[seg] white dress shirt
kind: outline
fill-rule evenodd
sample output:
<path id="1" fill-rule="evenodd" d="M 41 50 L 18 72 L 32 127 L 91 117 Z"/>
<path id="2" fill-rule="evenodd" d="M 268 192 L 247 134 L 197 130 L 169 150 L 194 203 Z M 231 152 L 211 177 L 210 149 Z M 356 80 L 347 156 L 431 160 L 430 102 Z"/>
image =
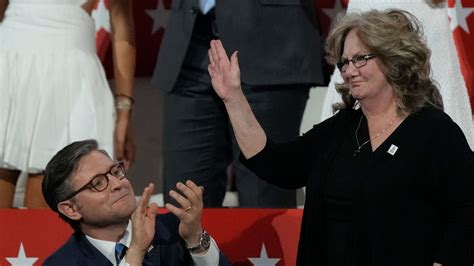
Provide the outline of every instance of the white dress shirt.
<path id="1" fill-rule="evenodd" d="M 219 261 L 219 250 L 213 238 L 211 236 L 211 244 L 206 254 L 200 255 L 191 254 L 192 259 L 197 266 L 211 266 L 218 265 Z M 96 239 L 86 235 L 87 240 L 89 240 L 93 246 L 97 248 L 112 264 L 112 265 L 117 266 L 115 258 L 115 248 L 116 242 Z M 119 242 L 123 244 L 129 249 L 131 243 L 132 237 L 132 225 L 130 220 L 127 227 L 127 228 L 123 237 Z M 125 262 L 125 259 L 123 259 L 118 266 L 129 266 L 129 264 Z"/>
<path id="2" fill-rule="evenodd" d="M 215 5 L 215 0 L 199 0 L 199 6 L 203 14 L 207 14 Z"/>

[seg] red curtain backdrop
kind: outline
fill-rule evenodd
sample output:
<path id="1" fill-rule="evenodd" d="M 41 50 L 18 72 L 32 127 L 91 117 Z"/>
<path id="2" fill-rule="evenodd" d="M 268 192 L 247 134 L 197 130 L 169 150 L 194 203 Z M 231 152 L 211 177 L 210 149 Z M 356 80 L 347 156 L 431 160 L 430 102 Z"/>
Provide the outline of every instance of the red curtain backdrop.
<path id="1" fill-rule="evenodd" d="M 467 87 L 471 105 L 474 115 L 474 36 L 474 1 L 470 0 L 448 0 L 448 4 L 450 19 L 450 24 L 453 34 L 461 66 L 461 70 Z"/>
<path id="2" fill-rule="evenodd" d="M 137 59 L 136 76 L 151 76 L 153 70 L 155 65 L 161 41 L 168 19 L 167 19 L 171 10 L 171 0 L 141 0 L 139 1 L 133 1 L 133 12 L 135 24 L 135 31 L 137 50 Z M 108 23 L 108 16 L 107 9 L 109 5 L 109 0 L 97 0 L 96 6 L 93 12 L 93 16 L 96 22 L 96 32 L 97 52 L 105 67 L 108 76 L 111 77 L 113 76 L 112 54 L 110 42 L 110 27 Z"/>

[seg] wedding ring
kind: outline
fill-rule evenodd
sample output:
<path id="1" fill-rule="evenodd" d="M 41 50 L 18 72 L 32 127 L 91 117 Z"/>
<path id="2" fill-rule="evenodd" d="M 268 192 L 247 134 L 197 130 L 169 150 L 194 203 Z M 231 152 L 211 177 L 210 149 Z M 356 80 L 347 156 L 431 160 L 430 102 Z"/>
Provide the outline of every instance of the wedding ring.
<path id="1" fill-rule="evenodd" d="M 190 211 L 192 207 L 191 206 L 187 206 L 189 207 L 186 207 L 184 211 L 187 212 L 189 212 Z"/>

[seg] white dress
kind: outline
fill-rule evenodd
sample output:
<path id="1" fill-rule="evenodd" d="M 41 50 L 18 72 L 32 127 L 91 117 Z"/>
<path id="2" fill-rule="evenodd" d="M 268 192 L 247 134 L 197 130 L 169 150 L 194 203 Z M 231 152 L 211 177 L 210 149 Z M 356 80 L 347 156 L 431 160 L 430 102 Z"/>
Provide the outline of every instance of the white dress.
<path id="1" fill-rule="evenodd" d="M 97 140 L 100 146 L 113 156 L 113 132 L 115 124 L 114 101 L 102 66 L 96 54 L 95 43 L 95 28 L 93 20 L 80 6 L 87 0 L 10 0 L 3 21 L 0 25 L 0 168 L 16 169 L 32 173 L 43 171 L 47 163 L 57 151 L 73 141 L 93 138 Z"/>
<path id="2" fill-rule="evenodd" d="M 448 19 L 447 8 L 443 7 L 436 7 L 427 3 L 432 1 L 428 0 L 349 0 L 348 12 L 355 11 L 366 11 L 372 9 L 379 9 L 396 8 L 405 10 L 416 16 L 422 23 L 428 46 L 432 52 L 430 60 L 432 69 L 432 77 L 439 85 L 440 92 L 442 96 L 444 105 L 444 110 L 461 128 L 467 139 L 471 149 L 474 149 L 474 125 L 466 86 L 462 75 L 459 61 Z M 335 82 L 341 83 L 342 79 L 338 70 L 336 69 L 331 79 L 326 96 L 323 102 L 322 114 L 321 121 L 326 119 L 332 115 L 332 103 L 341 102 L 340 96 L 335 90 Z"/>

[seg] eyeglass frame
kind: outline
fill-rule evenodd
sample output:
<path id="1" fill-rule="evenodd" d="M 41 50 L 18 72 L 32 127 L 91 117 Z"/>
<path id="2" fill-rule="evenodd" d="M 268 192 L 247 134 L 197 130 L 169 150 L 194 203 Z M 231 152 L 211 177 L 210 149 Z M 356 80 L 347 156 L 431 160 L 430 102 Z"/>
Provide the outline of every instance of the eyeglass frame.
<path id="1" fill-rule="evenodd" d="M 97 192 L 101 192 L 107 189 L 109 185 L 110 181 L 109 179 L 109 175 L 113 176 L 119 180 L 123 180 L 126 176 L 126 171 L 123 160 L 119 162 L 114 164 L 110 167 L 110 169 L 105 173 L 101 173 L 94 176 L 84 185 L 75 191 L 69 194 L 63 201 L 68 200 L 72 198 L 81 192 L 87 189 L 90 189 Z M 106 184 L 104 188 L 99 190 L 93 185 L 93 181 L 97 178 L 102 176 L 105 176 Z M 117 176 L 111 173 L 113 169 L 118 166 L 120 166 L 123 170 L 123 176 Z"/>
<path id="2" fill-rule="evenodd" d="M 337 63 L 336 64 L 336 65 L 338 69 L 341 73 L 345 73 L 348 67 L 349 67 L 349 64 L 351 61 L 356 68 L 360 68 L 366 65 L 369 60 L 377 56 L 376 54 L 370 53 L 366 53 L 368 54 L 357 55 L 350 59 L 346 59 Z M 343 71 L 343 68 L 346 64 L 347 66 Z M 363 62 L 362 64 L 360 63 Z"/>

